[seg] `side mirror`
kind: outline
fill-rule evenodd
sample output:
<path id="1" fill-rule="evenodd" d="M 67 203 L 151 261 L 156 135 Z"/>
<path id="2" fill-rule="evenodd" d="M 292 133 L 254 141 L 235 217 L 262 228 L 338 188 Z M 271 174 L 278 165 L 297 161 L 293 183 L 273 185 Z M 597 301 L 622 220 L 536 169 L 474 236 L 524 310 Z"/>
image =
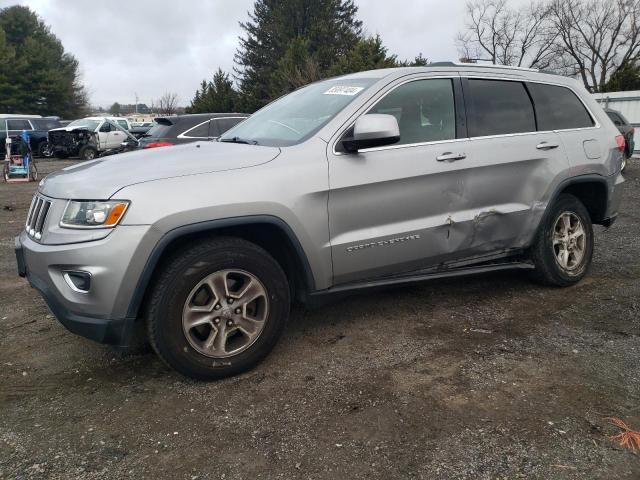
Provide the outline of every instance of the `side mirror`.
<path id="1" fill-rule="evenodd" d="M 353 130 L 353 137 L 342 139 L 342 144 L 347 152 L 354 153 L 362 149 L 384 146 L 394 144 L 400 140 L 400 135 L 399 126 L 397 120 L 393 115 L 385 114 L 365 114 L 358 118 L 355 123 Z"/>

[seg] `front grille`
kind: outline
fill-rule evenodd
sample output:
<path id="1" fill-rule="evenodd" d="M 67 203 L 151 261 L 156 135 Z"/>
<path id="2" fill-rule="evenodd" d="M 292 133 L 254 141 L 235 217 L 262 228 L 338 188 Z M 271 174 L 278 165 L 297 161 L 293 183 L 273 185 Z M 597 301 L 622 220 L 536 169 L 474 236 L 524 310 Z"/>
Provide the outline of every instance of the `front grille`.
<path id="1" fill-rule="evenodd" d="M 27 234 L 37 240 L 41 239 L 45 221 L 51 205 L 51 201 L 47 200 L 36 193 L 31 203 L 25 227 Z"/>

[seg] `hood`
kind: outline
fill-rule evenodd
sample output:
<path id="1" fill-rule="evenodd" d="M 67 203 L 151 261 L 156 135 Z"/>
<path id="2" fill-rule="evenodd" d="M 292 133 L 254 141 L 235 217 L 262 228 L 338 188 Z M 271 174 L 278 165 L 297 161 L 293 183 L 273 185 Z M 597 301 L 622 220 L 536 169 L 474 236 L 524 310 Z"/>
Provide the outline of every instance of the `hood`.
<path id="1" fill-rule="evenodd" d="M 55 198 L 74 199 L 108 199 L 119 190 L 129 185 L 174 177 L 207 173 L 245 168 L 265 163 L 274 159 L 280 152 L 280 148 L 216 142 L 198 142 L 175 146 L 136 151 L 105 157 L 71 166 L 48 175 L 40 184 L 39 191 L 45 195 Z"/>
<path id="2" fill-rule="evenodd" d="M 91 130 L 89 129 L 85 126 L 72 126 L 74 127 L 64 126 L 66 127 L 61 127 L 49 130 L 49 132 L 71 132 L 77 130 L 81 130 L 87 131 Z"/>

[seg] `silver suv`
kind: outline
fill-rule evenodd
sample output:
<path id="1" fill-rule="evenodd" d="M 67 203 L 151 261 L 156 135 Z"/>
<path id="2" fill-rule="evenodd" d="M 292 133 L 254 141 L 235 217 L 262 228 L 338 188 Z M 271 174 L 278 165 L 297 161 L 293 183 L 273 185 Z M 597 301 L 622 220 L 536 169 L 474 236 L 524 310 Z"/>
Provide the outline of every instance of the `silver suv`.
<path id="1" fill-rule="evenodd" d="M 100 342 L 127 347 L 143 332 L 159 356 L 180 373 L 203 380 L 239 373 L 257 364 L 274 346 L 287 321 L 291 301 L 311 302 L 338 293 L 429 279 L 514 268 L 526 270 L 548 285 L 569 286 L 584 278 L 591 262 L 594 243 L 592 224 L 610 226 L 617 216 L 621 193 L 624 140 L 602 109 L 575 80 L 528 70 L 443 63 L 421 68 L 402 68 L 363 72 L 313 83 L 275 101 L 212 142 L 201 142 L 151 151 L 133 152 L 79 164 L 50 175 L 38 187 L 23 231 L 15 241 L 19 272 L 40 292 L 59 321 L 71 331 Z"/>

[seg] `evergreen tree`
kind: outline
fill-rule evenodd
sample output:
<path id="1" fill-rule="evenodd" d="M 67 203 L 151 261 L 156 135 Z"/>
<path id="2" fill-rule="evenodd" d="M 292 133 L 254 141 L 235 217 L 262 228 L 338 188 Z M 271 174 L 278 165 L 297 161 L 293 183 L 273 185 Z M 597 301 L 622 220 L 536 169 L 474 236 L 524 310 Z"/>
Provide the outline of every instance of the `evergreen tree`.
<path id="1" fill-rule="evenodd" d="M 289 91 L 293 85 L 283 82 L 283 74 L 278 74 L 279 69 L 284 66 L 291 69 L 291 61 L 297 58 L 304 57 L 303 67 L 298 66 L 302 73 L 310 68 L 318 71 L 320 76 L 324 76 L 336 62 L 356 45 L 361 35 L 362 23 L 355 17 L 357 8 L 352 0 L 257 0 L 248 22 L 240 24 L 246 35 L 240 39 L 240 46 L 235 56 L 236 68 L 245 107 L 248 111 L 252 111 L 268 103 L 271 99 Z"/>
<path id="2" fill-rule="evenodd" d="M 87 95 L 79 79 L 78 62 L 71 54 L 65 52 L 61 43 L 43 22 L 27 6 L 13 6 L 0 10 L 0 63 L 4 62 L 3 68 L 0 72 L 0 113 L 24 113 L 48 115 L 57 115 L 70 118 L 81 115 L 87 103 Z M 4 81 L 2 77 L 8 77 L 9 81 Z M 9 62 L 3 55 L 8 54 Z"/>
<path id="3" fill-rule="evenodd" d="M 212 80 L 208 82 L 203 80 L 199 90 L 197 90 L 193 100 L 188 108 L 188 113 L 217 113 L 232 112 L 237 111 L 238 95 L 234 88 L 233 83 L 228 73 L 223 72 L 220 68 L 214 75 Z"/>
<path id="4" fill-rule="evenodd" d="M 636 90 L 640 90 L 640 65 L 634 62 L 630 62 L 625 64 L 615 73 L 612 76 L 602 89 L 603 92 L 623 91 Z"/>
<path id="5" fill-rule="evenodd" d="M 387 56 L 387 48 L 383 46 L 380 36 L 375 36 L 359 40 L 354 47 L 338 60 L 331 70 L 332 75 L 338 75 L 367 70 L 396 67 L 398 63 L 395 55 Z"/>
<path id="6" fill-rule="evenodd" d="M 114 102 L 110 108 L 109 111 L 111 114 L 116 116 L 120 115 L 121 111 L 121 107 L 119 103 L 118 102 Z"/>

